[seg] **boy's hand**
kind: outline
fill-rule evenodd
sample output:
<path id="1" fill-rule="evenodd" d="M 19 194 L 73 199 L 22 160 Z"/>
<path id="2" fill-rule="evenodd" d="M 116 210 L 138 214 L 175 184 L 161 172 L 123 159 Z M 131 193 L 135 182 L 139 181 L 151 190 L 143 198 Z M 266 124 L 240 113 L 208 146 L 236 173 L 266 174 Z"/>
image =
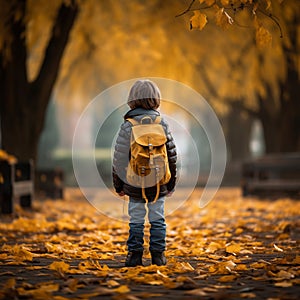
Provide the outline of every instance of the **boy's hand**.
<path id="1" fill-rule="evenodd" d="M 125 196 L 125 195 L 124 191 L 122 191 L 117 194 L 121 197 Z"/>

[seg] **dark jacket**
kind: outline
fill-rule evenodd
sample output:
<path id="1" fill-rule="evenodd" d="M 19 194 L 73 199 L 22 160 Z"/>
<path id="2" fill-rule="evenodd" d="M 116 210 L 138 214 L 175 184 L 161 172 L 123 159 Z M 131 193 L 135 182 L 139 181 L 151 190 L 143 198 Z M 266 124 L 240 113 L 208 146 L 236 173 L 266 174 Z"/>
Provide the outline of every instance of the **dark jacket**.
<path id="1" fill-rule="evenodd" d="M 146 115 L 151 117 L 153 120 L 160 115 L 158 111 L 154 110 L 148 110 L 141 108 L 137 108 L 127 112 L 124 118 L 124 122 L 121 126 L 116 142 L 113 160 L 113 181 L 114 187 L 117 193 L 124 191 L 126 195 L 138 200 L 142 200 L 142 189 L 129 185 L 126 181 L 126 170 L 130 157 L 130 142 L 132 126 L 130 122 L 125 120 L 128 118 L 133 118 L 138 121 Z M 172 136 L 169 130 L 167 123 L 162 118 L 161 122 L 166 134 L 167 140 L 166 144 L 171 178 L 167 184 L 160 186 L 160 197 L 167 195 L 170 192 L 174 190 L 176 182 L 176 177 L 177 167 L 176 169 L 177 154 L 176 147 Z M 154 199 L 156 192 L 156 187 L 150 187 L 145 189 L 149 201 Z"/>

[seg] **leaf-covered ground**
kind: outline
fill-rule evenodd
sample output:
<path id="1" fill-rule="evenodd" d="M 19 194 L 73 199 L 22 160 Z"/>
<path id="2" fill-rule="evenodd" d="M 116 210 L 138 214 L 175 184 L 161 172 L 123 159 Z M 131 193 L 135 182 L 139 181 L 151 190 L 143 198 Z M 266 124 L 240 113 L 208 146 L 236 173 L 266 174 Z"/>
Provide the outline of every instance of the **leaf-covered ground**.
<path id="1" fill-rule="evenodd" d="M 261 200 L 250 198 L 241 198 L 239 189 L 221 189 L 213 201 L 203 209 L 199 208 L 198 201 L 201 190 L 196 190 L 184 205 L 167 217 L 168 232 L 167 243 L 168 266 L 151 266 L 149 251 L 145 250 L 144 267 L 124 268 L 128 224 L 102 215 L 82 197 L 78 191 L 69 190 L 65 200 L 34 201 L 33 211 L 24 211 L 18 208 L 15 217 L 0 216 L 0 299 L 131 299 L 241 299 L 245 298 L 268 299 L 298 299 L 300 292 L 300 202 L 291 199 Z M 147 246 L 149 236 L 147 232 L 145 240 Z M 109 197 L 108 193 L 103 193 L 103 197 Z"/>

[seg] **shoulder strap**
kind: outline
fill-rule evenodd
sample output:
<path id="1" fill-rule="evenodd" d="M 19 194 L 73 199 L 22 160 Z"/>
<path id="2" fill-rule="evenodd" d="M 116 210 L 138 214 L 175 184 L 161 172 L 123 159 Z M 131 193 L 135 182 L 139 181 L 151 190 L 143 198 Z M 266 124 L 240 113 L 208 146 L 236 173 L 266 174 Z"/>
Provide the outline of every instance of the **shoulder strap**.
<path id="1" fill-rule="evenodd" d="M 156 124 L 160 124 L 161 122 L 161 116 L 157 116 L 154 122 Z"/>
<path id="2" fill-rule="evenodd" d="M 133 126 L 137 125 L 140 123 L 138 121 L 132 118 L 127 118 L 126 120 L 130 122 Z"/>

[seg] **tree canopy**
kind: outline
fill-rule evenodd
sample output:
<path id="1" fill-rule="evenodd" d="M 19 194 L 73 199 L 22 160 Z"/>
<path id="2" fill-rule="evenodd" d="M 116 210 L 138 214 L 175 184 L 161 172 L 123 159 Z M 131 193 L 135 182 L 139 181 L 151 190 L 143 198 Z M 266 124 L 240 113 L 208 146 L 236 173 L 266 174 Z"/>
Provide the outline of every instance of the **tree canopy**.
<path id="1" fill-rule="evenodd" d="M 44 114 L 51 94 L 60 102 L 72 108 L 84 105 L 105 88 L 115 83 L 135 77 L 166 77 L 186 83 L 204 95 L 219 113 L 226 114 L 233 106 L 253 117 L 260 119 L 264 125 L 265 137 L 268 141 L 267 151 L 294 151 L 299 148 L 299 105 L 296 101 L 299 97 L 299 12 L 297 0 L 240 0 L 160 1 L 142 2 L 137 0 L 129 1 L 78 1 L 46 0 L 8 1 L 2 0 L 0 31 L 1 85 L 3 92 L 0 97 L 8 103 L 16 103 L 20 111 L 21 105 L 27 106 L 27 111 L 42 103 Z M 63 47 L 52 46 L 53 53 L 49 50 L 61 32 L 66 32 Z M 11 113 L 4 112 L 2 105 L 1 120 L 7 124 L 9 120 L 5 121 L 4 115 L 16 117 L 16 109 L 11 106 Z M 8 100 L 8 95 L 15 95 L 16 91 L 20 91 L 20 101 Z M 45 123 L 43 117 L 35 133 L 38 137 Z M 281 131 L 276 141 L 272 136 L 274 131 Z M 287 144 L 286 136 L 294 143 Z M 43 90 L 44 100 L 38 96 Z M 10 82 L 10 93 L 5 79 Z M 30 91 L 31 95 L 24 97 L 26 91 Z M 9 79 L 8 74 L 12 74 L 14 79 Z M 8 71 L 8 64 L 14 67 Z M 266 128 L 269 123 L 274 128 Z M 2 131 L 7 131 L 12 129 L 4 129 L 2 124 Z M 63 18 L 58 17 L 64 12 Z M 21 82 L 27 82 L 22 87 Z M 26 108 L 21 115 L 25 115 Z"/>

